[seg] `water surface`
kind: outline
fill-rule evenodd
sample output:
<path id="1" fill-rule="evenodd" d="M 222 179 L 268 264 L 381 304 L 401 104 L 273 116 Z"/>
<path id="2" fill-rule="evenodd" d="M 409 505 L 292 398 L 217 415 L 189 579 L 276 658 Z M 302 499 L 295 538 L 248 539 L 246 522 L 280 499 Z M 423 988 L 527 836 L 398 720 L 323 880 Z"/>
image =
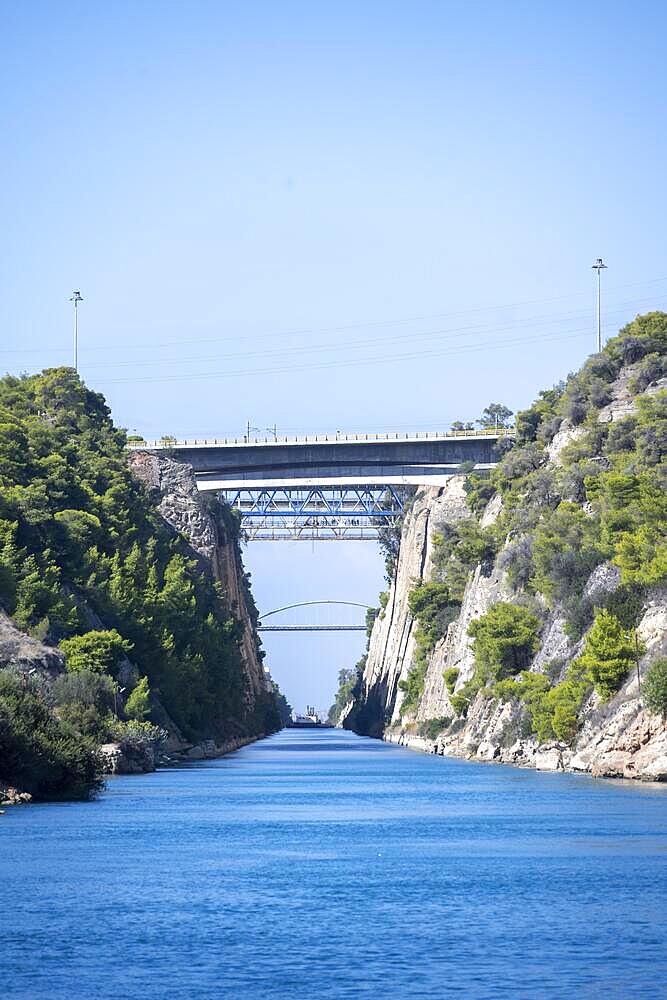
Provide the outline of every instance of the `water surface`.
<path id="1" fill-rule="evenodd" d="M 109 781 L 107 791 L 95 803 L 43 805 L 10 809 L 0 819 L 0 946 L 3 996 L 25 1000 L 141 1000 L 228 998 L 251 1000 L 403 998 L 667 998 L 667 788 L 552 774 L 426 756 L 343 732 L 290 730 L 213 762 Z"/>

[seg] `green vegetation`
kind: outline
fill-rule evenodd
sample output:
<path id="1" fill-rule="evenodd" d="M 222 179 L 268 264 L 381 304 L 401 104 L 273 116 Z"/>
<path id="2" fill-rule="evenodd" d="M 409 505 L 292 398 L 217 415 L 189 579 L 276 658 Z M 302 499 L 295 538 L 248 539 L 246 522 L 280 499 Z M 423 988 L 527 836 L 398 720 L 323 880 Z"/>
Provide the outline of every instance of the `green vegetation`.
<path id="1" fill-rule="evenodd" d="M 523 607 L 499 601 L 484 615 L 472 621 L 467 633 L 474 638 L 473 649 L 477 668 L 484 679 L 500 680 L 516 674 L 527 667 L 539 646 L 540 621 L 535 615 Z"/>
<path id="2" fill-rule="evenodd" d="M 445 679 L 454 711 L 462 717 L 477 694 L 522 700 L 537 738 L 573 740 L 582 706 L 593 686 L 603 700 L 616 692 L 642 653 L 635 631 L 645 608 L 649 588 L 667 585 L 667 392 L 654 384 L 667 375 L 667 313 L 655 312 L 634 319 L 568 379 L 541 393 L 533 405 L 516 416 L 516 443 L 501 440 L 499 465 L 488 477 L 460 467 L 471 517 L 439 526 L 432 536 L 433 577 L 431 583 L 419 582 L 409 595 L 410 609 L 416 620 L 416 650 L 409 673 L 401 684 L 403 713 L 419 708 L 429 655 L 458 610 L 472 569 L 479 565 L 483 574 L 490 574 L 495 560 L 517 595 L 512 604 L 501 602 L 470 626 L 476 661 L 475 674 L 454 694 L 458 677 L 447 670 Z M 583 652 L 562 679 L 562 663 L 545 675 L 532 675 L 527 669 L 538 646 L 541 621 L 552 607 L 565 616 L 567 635 L 573 643 L 585 637 Z M 512 415 L 502 404 L 489 404 L 478 423 L 483 427 L 507 426 Z M 494 525 L 482 529 L 478 519 L 494 494 L 499 493 L 503 503 Z M 627 404 L 627 389 L 636 395 L 633 412 L 618 419 L 618 407 Z M 552 462 L 548 448 L 561 431 L 558 463 Z M 452 427 L 463 430 L 465 425 L 459 420 Z M 653 705 L 663 705 L 657 693 Z M 600 412 L 612 403 L 612 412 Z"/>
<path id="3" fill-rule="evenodd" d="M 403 510 L 401 514 L 393 523 L 389 523 L 383 518 L 378 518 L 377 530 L 378 534 L 378 542 L 385 558 L 385 569 L 387 582 L 391 582 L 394 576 L 399 550 L 402 530 L 405 518 L 413 506 L 416 494 L 415 487 L 396 487 L 395 490 L 402 500 Z M 387 509 L 391 508 L 392 498 L 388 492 L 385 496 L 385 505 Z"/>
<path id="4" fill-rule="evenodd" d="M 482 514 L 489 501 L 496 492 L 495 486 L 489 477 L 476 473 L 471 473 L 466 478 L 464 485 L 468 505 L 471 511 L 478 516 Z"/>
<path id="5" fill-rule="evenodd" d="M 0 778 L 31 794 L 36 800 L 65 799 L 88 799 L 100 788 L 99 764 L 93 742 L 71 727 L 66 721 L 58 719 L 50 710 L 36 683 L 9 670 L 2 670 L 0 674 Z"/>
<path id="6" fill-rule="evenodd" d="M 447 668 L 443 673 L 443 676 L 448 690 L 451 695 L 453 692 L 460 673 L 459 669 L 455 667 Z"/>
<path id="7" fill-rule="evenodd" d="M 461 603 L 470 571 L 479 563 L 486 563 L 492 561 L 499 547 L 499 537 L 494 527 L 481 529 L 475 516 L 449 524 L 445 523 L 432 533 L 434 575 L 436 580 L 447 585 L 452 603 Z"/>
<path id="8" fill-rule="evenodd" d="M 667 351 L 667 314 L 655 312 L 639 317 L 627 326 L 568 380 L 541 394 L 534 406 L 517 415 L 517 445 L 505 456 L 491 478 L 503 497 L 503 510 L 496 530 L 509 536 L 511 542 L 499 559 L 515 588 L 544 594 L 552 603 L 559 602 L 566 611 L 571 636 L 578 639 L 593 621 L 594 602 L 584 595 L 584 587 L 595 567 L 606 561 L 619 566 L 623 587 L 634 588 L 634 599 L 641 599 L 640 588 L 664 584 L 667 579 L 667 491 L 667 465 L 664 458 L 667 445 L 667 394 L 663 391 L 636 399 L 636 413 L 612 422 L 598 422 L 599 409 L 611 400 L 611 387 L 623 367 L 629 366 L 630 384 L 639 393 L 664 374 Z M 566 420 L 576 427 L 578 437 L 561 451 L 561 467 L 548 466 L 546 448 Z M 613 597 L 595 598 L 606 605 Z"/>
<path id="9" fill-rule="evenodd" d="M 125 713 L 129 720 L 143 721 L 150 711 L 150 690 L 148 684 L 148 678 L 144 676 L 140 678 L 136 685 L 130 694 L 125 705 Z"/>
<path id="10" fill-rule="evenodd" d="M 603 700 L 608 700 L 619 689 L 629 670 L 637 661 L 643 650 L 639 643 L 635 632 L 629 633 L 623 627 L 620 621 L 605 609 L 596 611 L 594 624 L 587 634 L 582 654 L 576 662 L 586 671 L 596 690 Z"/>
<path id="11" fill-rule="evenodd" d="M 123 638 L 114 628 L 113 630 L 92 630 L 83 634 L 60 641 L 60 648 L 66 657 L 66 666 L 68 671 L 73 673 L 82 672 L 88 672 L 112 674 L 120 658 L 130 652 L 132 644 Z"/>
<path id="12" fill-rule="evenodd" d="M 90 675 L 106 678 L 112 685 L 122 660 L 130 654 L 136 669 L 129 713 L 141 719 L 150 710 L 143 696 L 149 685 L 186 738 L 223 737 L 229 731 L 265 732 L 280 727 L 274 696 L 268 693 L 248 711 L 239 639 L 243 632 L 218 584 L 200 569 L 187 542 L 164 522 L 149 494 L 128 468 L 124 433 L 114 427 L 102 396 L 87 389 L 72 369 L 60 367 L 31 377 L 0 379 L 0 604 L 23 630 L 64 650 L 68 673 L 84 677 L 80 688 L 58 681 L 57 717 L 49 731 L 56 739 L 58 726 L 78 726 L 80 732 L 98 738 L 108 732 L 112 719 L 108 685 L 96 689 Z M 229 538 L 238 537 L 237 520 L 221 504 L 215 509 Z M 123 716 L 123 706 L 116 693 L 114 709 Z"/>
<path id="13" fill-rule="evenodd" d="M 642 684 L 642 696 L 647 707 L 652 711 L 662 715 L 663 720 L 667 720 L 667 658 L 663 657 L 655 661 L 649 668 Z"/>
<path id="14" fill-rule="evenodd" d="M 438 717 L 425 720 L 419 724 L 418 731 L 419 735 L 428 739 L 433 740 L 451 724 L 451 719 L 447 717 Z"/>
<path id="15" fill-rule="evenodd" d="M 555 738 L 570 743 L 575 736 L 578 726 L 578 713 L 590 686 L 580 667 L 573 663 L 568 672 L 566 679 L 552 687 L 549 680 L 545 675 L 523 671 L 518 679 L 505 679 L 498 682 L 493 689 L 494 696 L 506 700 L 517 700 L 523 702 L 527 708 L 531 730 L 541 742 Z"/>
<path id="16" fill-rule="evenodd" d="M 487 429 L 506 428 L 510 426 L 511 420 L 513 413 L 508 407 L 503 404 L 497 403 L 490 403 L 484 410 L 481 417 L 477 422 L 482 429 Z"/>
<path id="17" fill-rule="evenodd" d="M 365 665 L 366 658 L 365 656 L 351 669 L 340 669 L 338 677 L 338 687 L 334 702 L 330 708 L 328 714 L 328 722 L 332 725 L 336 725 L 340 718 L 342 712 L 346 705 L 353 699 Z"/>
<path id="18" fill-rule="evenodd" d="M 404 693 L 401 705 L 401 714 L 416 710 L 422 695 L 429 656 L 438 641 L 446 632 L 448 625 L 457 617 L 460 606 L 458 602 L 450 600 L 449 589 L 446 584 L 434 582 L 416 584 L 408 595 L 408 607 L 416 622 L 414 659 L 405 680 L 399 681 L 399 689 Z"/>

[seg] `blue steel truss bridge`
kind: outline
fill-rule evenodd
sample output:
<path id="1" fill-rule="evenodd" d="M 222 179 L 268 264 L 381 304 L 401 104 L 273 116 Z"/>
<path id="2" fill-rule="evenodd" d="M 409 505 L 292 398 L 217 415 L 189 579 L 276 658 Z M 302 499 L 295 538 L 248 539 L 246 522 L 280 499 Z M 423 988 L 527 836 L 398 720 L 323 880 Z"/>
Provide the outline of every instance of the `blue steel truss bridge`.
<path id="1" fill-rule="evenodd" d="M 217 438 L 180 441 L 174 438 L 130 443 L 131 449 L 161 453 L 192 466 L 199 491 L 215 491 L 240 513 L 242 530 L 248 540 L 374 540 L 383 526 L 392 526 L 402 514 L 406 498 L 419 486 L 442 486 L 451 475 L 464 469 L 491 470 L 499 460 L 499 443 L 514 431 L 501 428 L 489 430 L 378 435 L 319 435 L 302 438 L 242 439 Z"/>
<path id="2" fill-rule="evenodd" d="M 294 488 L 240 489 L 224 492 L 225 500 L 241 514 L 242 527 L 247 540 L 362 540 L 377 539 L 378 527 L 394 524 L 403 511 L 406 491 L 403 487 L 366 485 L 346 488 L 331 487 Z"/>

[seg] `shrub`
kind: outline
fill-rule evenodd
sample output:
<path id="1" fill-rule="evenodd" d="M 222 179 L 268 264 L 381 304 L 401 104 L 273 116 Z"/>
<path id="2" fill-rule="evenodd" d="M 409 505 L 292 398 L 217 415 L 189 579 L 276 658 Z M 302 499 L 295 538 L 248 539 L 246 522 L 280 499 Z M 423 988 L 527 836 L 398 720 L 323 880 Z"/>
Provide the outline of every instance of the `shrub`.
<path id="1" fill-rule="evenodd" d="M 649 668 L 643 682 L 642 693 L 645 705 L 652 711 L 662 715 L 663 720 L 667 720 L 667 658 L 663 657 L 655 661 Z"/>
<path id="2" fill-rule="evenodd" d="M 577 505 L 563 501 L 554 511 L 545 516 L 535 532 L 532 552 L 535 568 L 533 583 L 537 589 L 551 599 L 562 600 L 573 594 L 580 593 L 593 570 L 605 557 L 600 541 L 597 524 Z"/>
<path id="3" fill-rule="evenodd" d="M 28 793 L 38 800 L 67 799 L 88 799 L 102 787 L 99 761 L 92 743 L 53 715 L 32 684 L 18 674 L 6 670 L 0 672 L 0 778 Z"/>
<path id="4" fill-rule="evenodd" d="M 505 602 L 498 602 L 485 615 L 471 622 L 467 633 L 474 638 L 473 649 L 477 666 L 486 677 L 498 680 L 512 675 L 527 667 L 539 644 L 538 639 L 540 624 L 539 619 L 527 609 Z"/>
<path id="5" fill-rule="evenodd" d="M 479 692 L 485 687 L 485 681 L 481 670 L 477 669 L 469 680 L 465 682 L 460 691 L 450 696 L 450 703 L 456 714 L 465 717 L 470 706 Z"/>
<path id="6" fill-rule="evenodd" d="M 115 628 L 110 630 L 92 630 L 82 635 L 75 636 L 61 641 L 60 647 L 66 658 L 66 667 L 69 673 L 82 671 L 98 673 L 109 673 L 120 659 L 132 649 L 132 644 L 121 636 Z"/>
<path id="7" fill-rule="evenodd" d="M 575 737 L 579 724 L 578 713 L 588 689 L 588 685 L 579 668 L 571 667 L 565 680 L 552 687 L 547 676 L 525 670 L 517 680 L 506 679 L 496 684 L 493 690 L 495 696 L 507 700 L 518 700 L 525 704 L 529 714 L 531 730 L 541 743 L 556 738 L 569 743 Z"/>
<path id="8" fill-rule="evenodd" d="M 88 706 L 93 706 L 102 712 L 112 709 L 114 702 L 115 684 L 109 676 L 85 670 L 77 672 L 61 674 L 53 682 L 52 689 L 55 705 L 62 706 L 75 703 Z"/>
<path id="9" fill-rule="evenodd" d="M 148 684 L 148 678 L 144 675 L 138 682 L 130 694 L 125 705 L 124 711 L 128 718 L 133 720 L 142 721 L 150 711 L 150 690 Z"/>
<path id="10" fill-rule="evenodd" d="M 500 552 L 498 560 L 498 567 L 507 573 L 509 581 L 514 589 L 523 589 L 529 584 L 533 570 L 533 541 L 531 536 L 525 534 Z"/>
<path id="11" fill-rule="evenodd" d="M 418 707 L 423 693 L 427 665 L 425 660 L 421 660 L 411 666 L 405 680 L 400 680 L 398 686 L 403 693 L 403 697 L 399 711 L 401 716 L 406 713 L 415 711 Z"/>
<path id="12" fill-rule="evenodd" d="M 445 729 L 450 725 L 451 719 L 447 717 L 440 717 L 426 720 L 420 723 L 418 731 L 420 736 L 433 740 Z"/>
<path id="13" fill-rule="evenodd" d="M 635 663 L 641 652 L 641 648 L 635 633 L 624 630 L 621 622 L 605 609 L 596 610 L 594 623 L 586 638 L 583 653 L 576 662 L 587 674 L 601 698 L 606 701 L 617 691 L 631 666 Z"/>
<path id="14" fill-rule="evenodd" d="M 449 588 L 447 584 L 432 582 L 417 584 L 408 594 L 408 608 L 417 622 L 415 662 L 422 664 L 437 642 L 446 632 L 448 626 L 456 617 L 459 607 L 458 603 L 450 600 Z"/>
<path id="15" fill-rule="evenodd" d="M 522 446 L 516 447 L 506 455 L 498 466 L 495 478 L 506 487 L 513 479 L 518 479 L 539 468 L 543 463 L 545 458 L 543 449 L 537 444 L 532 442 Z"/>
<path id="16" fill-rule="evenodd" d="M 447 688 L 450 694 L 454 693 L 455 686 L 460 672 L 458 668 L 454 667 L 450 667 L 443 672 L 443 676 Z"/>
<path id="17" fill-rule="evenodd" d="M 168 737 L 168 732 L 160 727 L 144 720 L 133 720 L 125 721 L 117 719 L 109 720 L 108 729 L 108 738 L 115 742 L 139 746 L 149 743 L 163 743 Z"/>
<path id="18" fill-rule="evenodd" d="M 635 530 L 622 533 L 617 544 L 613 562 L 620 568 L 623 581 L 648 586 L 660 585 L 667 580 L 667 543 L 663 527 L 644 524 Z"/>
<path id="19" fill-rule="evenodd" d="M 56 678 L 51 689 L 58 718 L 80 733 L 102 743 L 107 737 L 110 713 L 114 707 L 116 685 L 109 676 L 88 671 L 82 671 L 77 673 L 63 674 Z"/>
<path id="20" fill-rule="evenodd" d="M 471 510 L 477 515 L 481 514 L 484 509 L 495 492 L 495 488 L 489 477 L 484 477 L 478 474 L 471 474 L 466 477 L 464 484 L 464 488 L 468 505 Z"/>

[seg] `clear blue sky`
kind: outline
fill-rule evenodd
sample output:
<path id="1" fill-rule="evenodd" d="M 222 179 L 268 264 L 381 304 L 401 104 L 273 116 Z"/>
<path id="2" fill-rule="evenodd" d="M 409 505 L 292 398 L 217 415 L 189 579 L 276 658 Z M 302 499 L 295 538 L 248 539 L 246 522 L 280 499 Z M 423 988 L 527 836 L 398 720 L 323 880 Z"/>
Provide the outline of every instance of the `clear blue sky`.
<path id="1" fill-rule="evenodd" d="M 486 2 L 332 3 L 113 2 L 2 2 L 0 6 L 0 161 L 2 364 L 9 371 L 31 370 L 71 360 L 71 290 L 81 288 L 81 370 L 88 383 L 106 394 L 118 423 L 151 436 L 169 433 L 186 436 L 240 432 L 245 422 L 286 431 L 441 427 L 456 418 L 473 419 L 492 398 L 516 408 L 579 364 L 593 345 L 593 258 L 606 258 L 606 325 L 609 332 L 639 311 L 666 305 L 667 264 L 664 239 L 667 75 L 664 56 L 667 8 L 663 3 Z M 254 547 L 247 554 L 261 608 L 301 594 L 375 599 L 383 571 L 373 547 Z M 271 668 L 297 704 L 328 702 L 336 670 L 356 658 L 358 641 L 331 638 L 271 643 Z"/>

